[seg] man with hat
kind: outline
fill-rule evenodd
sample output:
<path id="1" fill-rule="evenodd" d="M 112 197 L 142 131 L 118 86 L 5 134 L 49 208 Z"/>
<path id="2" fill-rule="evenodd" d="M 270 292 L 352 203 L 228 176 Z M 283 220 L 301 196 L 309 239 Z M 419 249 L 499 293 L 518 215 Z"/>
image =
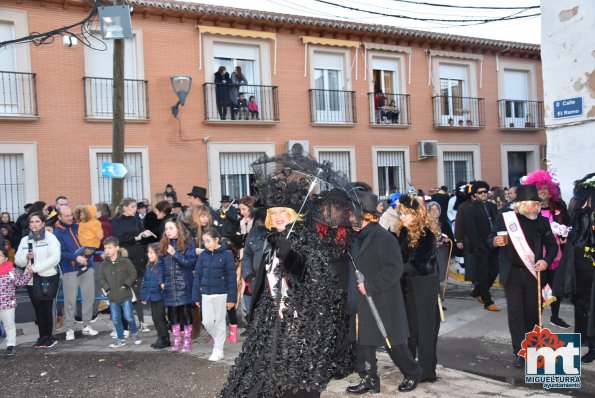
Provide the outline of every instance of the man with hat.
<path id="1" fill-rule="evenodd" d="M 554 261 L 558 251 L 558 246 L 549 224 L 549 220 L 540 215 L 541 207 L 536 185 L 530 184 L 517 187 L 517 201 L 512 205 L 513 211 L 504 212 L 499 215 L 493 228 L 488 238 L 488 243 L 491 247 L 499 248 L 500 282 L 504 284 L 507 303 L 508 321 L 515 358 L 513 365 L 520 369 L 524 364 L 524 358 L 518 355 L 521 345 L 526 333 L 530 332 L 539 321 L 539 310 L 536 297 L 538 291 L 537 280 L 537 273 L 546 270 L 550 264 Z"/>
<path id="2" fill-rule="evenodd" d="M 348 309 L 351 315 L 350 337 L 357 342 L 356 370 L 362 379 L 359 384 L 347 388 L 347 394 L 362 394 L 369 391 L 375 393 L 380 392 L 380 380 L 377 370 L 376 347 L 387 345 L 365 295 L 372 297 L 392 348 L 387 348 L 388 353 L 405 378 L 398 388 L 401 393 L 415 389 L 422 374 L 422 369 L 415 361 L 407 346 L 409 331 L 403 295 L 400 282 L 403 271 L 403 261 L 398 243 L 393 236 L 378 223 L 380 215 L 377 211 L 378 198 L 374 193 L 361 191 L 357 193 L 362 213 L 361 228 L 352 246 L 351 255 L 355 265 L 364 277 L 363 283 L 357 281 L 355 272 L 351 272 L 348 290 Z"/>
<path id="3" fill-rule="evenodd" d="M 221 205 L 218 214 L 221 224 L 221 233 L 222 237 L 230 239 L 231 243 L 237 244 L 238 237 L 237 233 L 239 230 L 240 220 L 240 216 L 237 208 L 233 206 L 234 199 L 233 201 L 229 195 L 222 195 L 220 203 Z"/>
<path id="4" fill-rule="evenodd" d="M 475 196 L 475 200 L 467 210 L 467 217 L 465 221 L 464 232 L 469 251 L 473 256 L 475 260 L 474 274 L 473 281 L 477 284 L 472 292 L 472 296 L 479 302 L 484 305 L 485 309 L 491 311 L 500 311 L 493 301 L 490 292 L 490 290 L 498 274 L 498 262 L 497 253 L 488 246 L 487 239 L 491 231 L 497 216 L 497 209 L 495 205 L 487 200 L 490 187 L 485 181 L 478 180 L 472 185 L 471 194 Z"/>
<path id="5" fill-rule="evenodd" d="M 189 207 L 187 217 L 189 217 L 191 213 L 193 207 L 198 206 L 207 206 L 209 209 L 215 226 L 219 226 L 220 222 L 218 214 L 210 205 L 208 201 L 207 194 L 207 189 L 203 187 L 199 186 L 193 186 L 191 191 L 187 194 L 189 198 Z"/>

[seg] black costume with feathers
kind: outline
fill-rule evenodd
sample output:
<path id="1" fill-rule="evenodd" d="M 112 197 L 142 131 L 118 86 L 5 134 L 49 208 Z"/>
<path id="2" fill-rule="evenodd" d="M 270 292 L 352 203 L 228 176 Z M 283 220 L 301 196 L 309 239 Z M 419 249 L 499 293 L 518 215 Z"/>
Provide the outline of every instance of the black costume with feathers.
<path id="1" fill-rule="evenodd" d="M 321 165 L 311 159 L 287 155 L 275 158 L 266 158 L 256 162 L 257 185 L 260 199 L 266 207 L 290 207 L 301 211 L 299 219 L 293 226 L 291 234 L 286 236 L 292 224 L 287 225 L 285 231 L 278 232 L 274 229 L 268 234 L 263 251 L 263 262 L 256 277 L 253 298 L 251 320 L 242 350 L 231 369 L 228 380 L 220 394 L 221 398 L 279 398 L 299 391 L 322 392 L 334 374 L 343 374 L 353 367 L 353 353 L 345 343 L 349 325 L 346 307 L 347 291 L 339 282 L 340 268 L 332 265 L 348 247 L 351 235 L 345 226 L 334 225 L 321 209 L 331 206 L 353 207 L 348 195 L 344 195 L 342 201 L 323 192 L 337 186 L 328 184 L 333 174 L 328 165 Z M 276 287 L 268 286 L 267 267 L 279 250 L 281 240 L 289 244 L 290 250 L 274 271 L 277 278 Z M 283 317 L 278 316 L 281 296 L 279 287 L 283 277 L 289 288 L 287 296 L 283 297 Z M 344 208 L 340 208 L 335 214 L 343 214 Z M 320 185 L 312 191 L 312 184 Z M 333 197 L 334 202 L 324 201 Z"/>

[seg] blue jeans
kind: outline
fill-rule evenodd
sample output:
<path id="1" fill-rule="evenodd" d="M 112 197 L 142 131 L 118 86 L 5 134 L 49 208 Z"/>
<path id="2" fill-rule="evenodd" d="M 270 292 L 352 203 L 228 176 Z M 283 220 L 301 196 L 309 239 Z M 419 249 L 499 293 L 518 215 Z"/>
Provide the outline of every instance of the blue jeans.
<path id="1" fill-rule="evenodd" d="M 120 303 L 116 303 L 110 302 L 110 312 L 117 334 L 118 340 L 124 340 L 124 331 L 122 323 L 122 311 L 124 318 L 128 323 L 129 330 L 132 335 L 136 335 L 138 331 L 133 314 L 133 304 L 131 300 L 127 300 Z"/>

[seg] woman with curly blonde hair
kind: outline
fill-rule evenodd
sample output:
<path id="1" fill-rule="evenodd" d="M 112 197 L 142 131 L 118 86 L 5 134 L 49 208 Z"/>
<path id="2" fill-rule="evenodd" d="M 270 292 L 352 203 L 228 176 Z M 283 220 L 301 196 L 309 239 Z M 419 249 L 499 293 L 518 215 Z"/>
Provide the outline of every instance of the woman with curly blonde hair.
<path id="1" fill-rule="evenodd" d="M 398 217 L 396 228 L 397 236 L 403 257 L 404 267 L 402 282 L 410 334 L 408 345 L 414 357 L 417 355 L 419 363 L 423 369 L 423 374 L 419 382 L 432 382 L 436 380 L 436 370 L 437 358 L 436 351 L 438 332 L 440 323 L 438 306 L 439 280 L 437 269 L 437 249 L 438 239 L 441 235 L 439 226 L 429 215 L 423 200 L 415 195 L 403 195 L 400 199 L 397 207 Z"/>

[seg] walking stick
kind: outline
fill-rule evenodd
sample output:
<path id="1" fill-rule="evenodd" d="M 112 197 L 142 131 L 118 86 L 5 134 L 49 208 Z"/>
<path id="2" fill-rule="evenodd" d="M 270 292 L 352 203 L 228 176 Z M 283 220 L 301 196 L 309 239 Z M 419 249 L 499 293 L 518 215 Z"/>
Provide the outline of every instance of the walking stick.
<path id="1" fill-rule="evenodd" d="M 444 300 L 446 291 L 446 288 L 449 270 L 450 263 L 453 247 L 454 244 L 452 240 L 449 240 L 449 254 L 447 262 L 446 273 L 443 287 L 442 300 Z"/>
<path id="2" fill-rule="evenodd" d="M 538 324 L 541 329 L 542 326 L 542 316 L 541 287 L 541 271 L 537 271 L 537 286 L 538 314 Z"/>

